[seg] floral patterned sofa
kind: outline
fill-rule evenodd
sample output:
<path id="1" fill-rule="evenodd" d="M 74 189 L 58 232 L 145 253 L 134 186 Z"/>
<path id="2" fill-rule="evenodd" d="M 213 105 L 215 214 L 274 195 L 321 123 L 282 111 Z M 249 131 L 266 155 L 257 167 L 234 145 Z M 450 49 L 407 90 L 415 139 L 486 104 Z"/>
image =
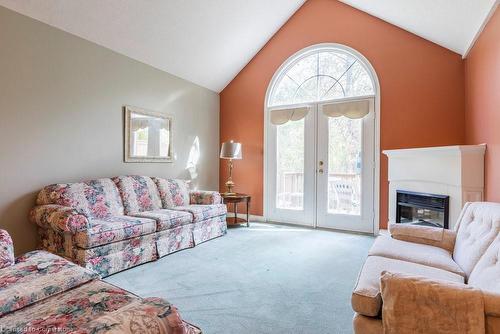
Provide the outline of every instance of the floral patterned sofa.
<path id="1" fill-rule="evenodd" d="M 42 249 L 63 256 L 84 267 L 96 271 L 103 277 L 140 264 L 151 261 L 177 251 L 192 247 L 207 240 L 224 235 L 227 231 L 226 218 L 227 211 L 218 192 L 210 191 L 190 191 L 188 181 L 144 176 L 117 176 L 119 177 L 92 180 L 78 183 L 53 184 L 42 189 L 37 198 L 37 205 L 30 212 L 30 220 L 38 225 Z"/>
<path id="2" fill-rule="evenodd" d="M 158 298 L 141 298 L 131 293 L 100 280 L 95 272 L 81 267 L 53 254 L 43 251 L 33 251 L 15 259 L 11 239 L 6 231 L 0 229 L 0 333 L 52 333 L 95 334 L 110 333 L 201 334 L 199 329 L 183 321 L 175 308 L 165 300 Z"/>

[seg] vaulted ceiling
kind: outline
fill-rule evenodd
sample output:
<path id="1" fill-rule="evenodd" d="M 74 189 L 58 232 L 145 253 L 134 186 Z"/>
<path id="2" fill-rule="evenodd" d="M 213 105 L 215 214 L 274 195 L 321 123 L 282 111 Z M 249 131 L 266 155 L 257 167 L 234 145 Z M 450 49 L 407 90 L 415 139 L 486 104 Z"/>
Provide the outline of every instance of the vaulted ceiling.
<path id="1" fill-rule="evenodd" d="M 167 0 L 71 0 L 0 0 L 1 5 L 38 20 L 195 83 L 217 92 L 221 91 L 251 59 L 272 36 L 306 0 Z M 341 0 L 345 3 L 371 14 L 460 54 L 465 55 L 489 13 L 498 0 Z"/>
<path id="2" fill-rule="evenodd" d="M 498 0 L 375 0 L 340 0 L 343 2 L 404 29 L 464 56 L 467 52 L 490 12 Z"/>
<path id="3" fill-rule="evenodd" d="M 83 38 L 217 92 L 222 90 L 302 4 L 305 0 L 105 0 L 0 0 L 0 5 L 8 8 Z"/>

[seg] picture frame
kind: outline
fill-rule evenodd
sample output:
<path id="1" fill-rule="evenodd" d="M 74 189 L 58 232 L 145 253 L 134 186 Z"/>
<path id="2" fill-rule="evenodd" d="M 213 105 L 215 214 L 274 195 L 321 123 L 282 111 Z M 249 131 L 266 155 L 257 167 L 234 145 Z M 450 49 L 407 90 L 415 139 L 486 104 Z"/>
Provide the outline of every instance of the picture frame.
<path id="1" fill-rule="evenodd" d="M 159 112 L 152 111 L 137 107 L 126 105 L 124 108 L 124 162 L 131 163 L 149 163 L 153 162 L 162 163 L 173 163 L 172 126 L 173 117 Z"/>

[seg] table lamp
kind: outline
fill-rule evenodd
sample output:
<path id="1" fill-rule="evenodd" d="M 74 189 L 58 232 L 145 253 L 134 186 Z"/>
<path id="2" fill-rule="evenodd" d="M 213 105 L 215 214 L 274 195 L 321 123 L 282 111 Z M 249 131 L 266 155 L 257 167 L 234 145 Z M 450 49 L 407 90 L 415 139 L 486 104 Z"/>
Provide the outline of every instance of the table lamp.
<path id="1" fill-rule="evenodd" d="M 225 184 L 227 188 L 226 194 L 234 194 L 232 190 L 235 184 L 232 180 L 233 159 L 242 159 L 242 147 L 241 143 L 233 142 L 235 141 L 231 140 L 230 141 L 222 143 L 220 154 L 220 158 L 229 160 L 229 176 L 227 181 Z"/>

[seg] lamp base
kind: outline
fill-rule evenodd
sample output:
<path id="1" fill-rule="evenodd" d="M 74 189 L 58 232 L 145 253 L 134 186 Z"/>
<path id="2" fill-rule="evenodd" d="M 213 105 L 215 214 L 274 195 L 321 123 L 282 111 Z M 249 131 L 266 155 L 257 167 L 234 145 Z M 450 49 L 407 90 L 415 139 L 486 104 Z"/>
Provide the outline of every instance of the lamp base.
<path id="1" fill-rule="evenodd" d="M 230 178 L 225 184 L 227 188 L 227 192 L 224 194 L 235 194 L 232 190 L 235 184 L 234 183 Z"/>

